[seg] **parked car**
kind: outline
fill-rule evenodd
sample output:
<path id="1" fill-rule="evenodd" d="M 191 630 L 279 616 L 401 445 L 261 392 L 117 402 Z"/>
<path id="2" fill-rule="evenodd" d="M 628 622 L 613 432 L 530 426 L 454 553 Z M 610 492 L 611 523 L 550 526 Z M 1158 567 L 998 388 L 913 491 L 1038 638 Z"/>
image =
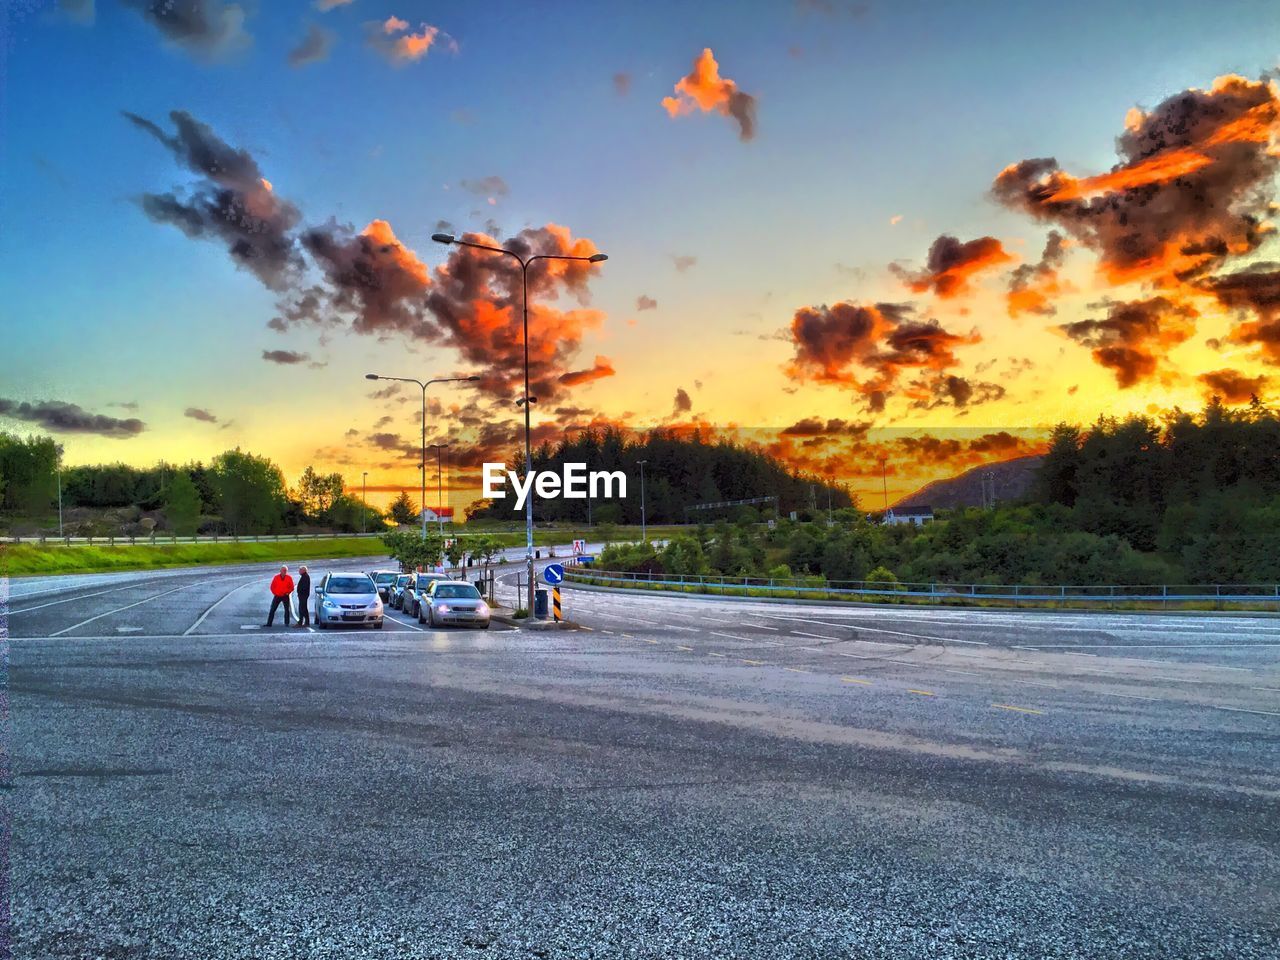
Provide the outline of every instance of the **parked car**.
<path id="1" fill-rule="evenodd" d="M 409 582 L 411 578 L 411 574 L 399 574 L 389 590 L 389 604 L 394 609 L 401 609 L 402 593 L 403 589 Z"/>
<path id="2" fill-rule="evenodd" d="M 332 626 L 347 625 L 371 626 L 382 630 L 384 622 L 384 606 L 374 582 L 368 575 L 361 573 L 327 573 L 321 582 L 315 597 L 315 620 L 317 628 L 324 629 Z"/>
<path id="3" fill-rule="evenodd" d="M 488 630 L 490 624 L 490 609 L 475 586 L 464 581 L 437 581 L 430 586 L 420 603 L 419 623 L 426 623 L 432 626 L 470 626 Z"/>
<path id="4" fill-rule="evenodd" d="M 384 604 L 390 601 L 391 588 L 395 583 L 399 574 L 395 571 L 385 571 L 375 571 L 369 574 L 373 581 Z"/>
<path id="5" fill-rule="evenodd" d="M 439 581 L 447 581 L 449 578 L 443 574 L 431 573 L 420 573 L 413 575 L 402 589 L 400 595 L 400 610 L 414 617 L 420 617 L 420 600 L 432 583 Z"/>

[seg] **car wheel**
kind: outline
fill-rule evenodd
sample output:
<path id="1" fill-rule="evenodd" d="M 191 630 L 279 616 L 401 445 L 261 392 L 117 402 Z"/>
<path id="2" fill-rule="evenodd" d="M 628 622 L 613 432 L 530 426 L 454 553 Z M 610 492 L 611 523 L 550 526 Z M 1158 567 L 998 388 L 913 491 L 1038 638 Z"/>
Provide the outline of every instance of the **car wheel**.
<path id="1" fill-rule="evenodd" d="M 480 629 L 485 629 L 485 630 L 489 629 L 490 625 L 490 622 L 486 622 L 480 626 Z"/>
<path id="2" fill-rule="evenodd" d="M 377 621 L 374 626 L 375 629 L 383 629 L 384 621 Z"/>

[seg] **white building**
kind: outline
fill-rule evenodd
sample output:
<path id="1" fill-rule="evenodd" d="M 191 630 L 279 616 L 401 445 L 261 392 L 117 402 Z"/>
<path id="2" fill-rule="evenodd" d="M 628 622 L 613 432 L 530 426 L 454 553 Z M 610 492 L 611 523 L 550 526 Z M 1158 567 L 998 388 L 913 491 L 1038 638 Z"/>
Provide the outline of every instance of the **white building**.
<path id="1" fill-rule="evenodd" d="M 931 506 L 918 506 L 902 507 L 886 511 L 881 522 L 886 525 L 896 525 L 909 524 L 918 526 L 933 520 L 934 516 Z"/>

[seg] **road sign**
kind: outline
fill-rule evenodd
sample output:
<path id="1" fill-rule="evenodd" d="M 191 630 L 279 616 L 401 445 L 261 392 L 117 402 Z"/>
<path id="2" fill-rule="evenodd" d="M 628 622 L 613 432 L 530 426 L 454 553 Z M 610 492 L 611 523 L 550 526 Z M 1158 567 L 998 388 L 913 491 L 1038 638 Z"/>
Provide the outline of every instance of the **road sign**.
<path id="1" fill-rule="evenodd" d="M 543 580 L 550 585 L 556 585 L 564 581 L 565 571 L 563 565 L 556 563 L 546 565 L 543 571 Z"/>
<path id="2" fill-rule="evenodd" d="M 574 554 L 579 555 L 585 553 L 585 541 L 581 539 L 575 539 L 573 542 L 573 550 Z"/>
<path id="3" fill-rule="evenodd" d="M 561 590 L 557 585 L 552 591 L 553 603 L 553 614 L 554 620 L 558 622 L 562 620 L 562 609 Z"/>

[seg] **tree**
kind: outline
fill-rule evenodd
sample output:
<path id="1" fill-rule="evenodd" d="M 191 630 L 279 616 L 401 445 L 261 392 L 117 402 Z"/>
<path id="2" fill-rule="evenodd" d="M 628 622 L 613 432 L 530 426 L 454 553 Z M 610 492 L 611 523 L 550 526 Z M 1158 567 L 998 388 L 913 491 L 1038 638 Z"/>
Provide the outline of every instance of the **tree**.
<path id="1" fill-rule="evenodd" d="M 3 480 L 3 499 L 0 506 L 21 516 L 35 518 L 44 514 L 54 505 L 57 489 L 57 472 L 61 454 L 60 446 L 50 437 L 30 436 L 24 439 L 8 433 L 0 433 L 0 476 Z"/>
<path id="2" fill-rule="evenodd" d="M 438 535 L 430 534 L 425 538 L 416 531 L 395 531 L 384 534 L 381 539 L 387 547 L 390 556 L 399 562 L 402 572 L 411 572 L 419 568 L 440 566 L 443 553 L 443 541 Z"/>
<path id="3" fill-rule="evenodd" d="M 201 510 L 201 503 L 198 491 L 189 474 L 185 471 L 178 471 L 170 483 L 165 496 L 165 515 L 168 526 L 178 536 L 192 536 L 197 532 Z"/>
<path id="4" fill-rule="evenodd" d="M 397 524 L 405 525 L 414 523 L 418 516 L 416 508 L 406 492 L 402 490 L 400 494 L 392 503 L 389 510 L 390 517 Z"/>
<path id="5" fill-rule="evenodd" d="M 229 531 L 233 534 L 271 532 L 281 525 L 286 499 L 284 478 L 279 468 L 268 459 L 243 452 L 238 448 L 215 457 L 210 466 L 211 479 L 218 508 Z"/>

